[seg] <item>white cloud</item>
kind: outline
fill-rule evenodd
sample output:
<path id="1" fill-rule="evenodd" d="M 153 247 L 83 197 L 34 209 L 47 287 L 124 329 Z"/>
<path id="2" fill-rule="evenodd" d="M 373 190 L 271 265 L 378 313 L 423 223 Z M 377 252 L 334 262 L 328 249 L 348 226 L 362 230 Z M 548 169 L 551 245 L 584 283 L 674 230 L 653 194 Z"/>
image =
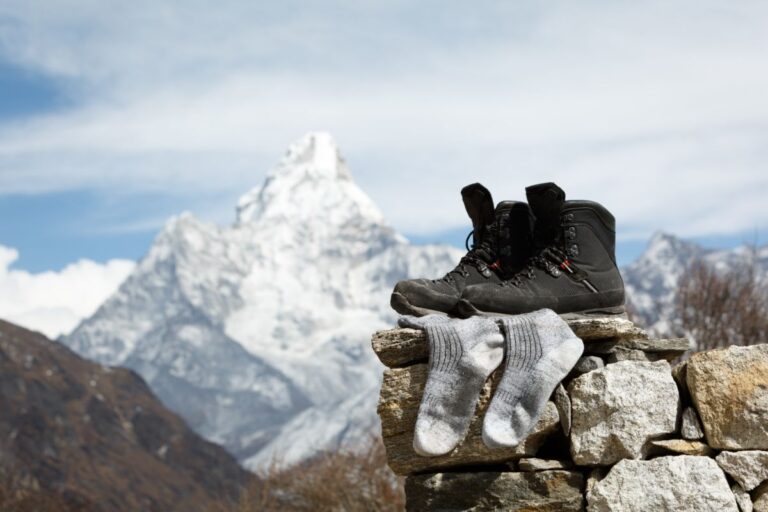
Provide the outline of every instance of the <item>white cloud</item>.
<path id="1" fill-rule="evenodd" d="M 465 223 L 457 191 L 469 181 L 484 181 L 501 197 L 519 198 L 526 184 L 553 179 L 563 184 L 570 195 L 603 200 L 633 236 L 645 236 L 658 227 L 684 235 L 717 234 L 764 227 L 755 224 L 768 216 L 768 203 L 760 196 L 767 185 L 768 91 L 768 30 L 768 4 L 761 2 L 720 3 L 715 1 L 487 3 L 482 6 L 446 2 L 386 3 L 339 1 L 324 4 L 231 2 L 212 9 L 207 2 L 104 2 L 42 3 L 5 1 L 0 16 L 10 28 L 0 44 L 6 56 L 32 68 L 65 77 L 71 94 L 80 102 L 76 108 L 5 126 L 0 132 L 0 190 L 30 192 L 83 188 L 142 192 L 164 190 L 227 192 L 244 191 L 259 181 L 289 141 L 313 128 L 334 132 L 357 178 L 396 226 L 405 232 L 427 232 Z"/>
<path id="2" fill-rule="evenodd" d="M 68 333 L 84 318 L 90 316 L 107 297 L 113 293 L 134 268 L 135 263 L 131 261 L 114 259 L 102 264 L 87 260 L 81 260 L 67 266 L 57 273 L 51 271 L 33 274 L 22 270 L 9 269 L 10 265 L 18 258 L 18 252 L 14 249 L 0 245 L 0 318 L 41 332 L 51 338 Z"/>

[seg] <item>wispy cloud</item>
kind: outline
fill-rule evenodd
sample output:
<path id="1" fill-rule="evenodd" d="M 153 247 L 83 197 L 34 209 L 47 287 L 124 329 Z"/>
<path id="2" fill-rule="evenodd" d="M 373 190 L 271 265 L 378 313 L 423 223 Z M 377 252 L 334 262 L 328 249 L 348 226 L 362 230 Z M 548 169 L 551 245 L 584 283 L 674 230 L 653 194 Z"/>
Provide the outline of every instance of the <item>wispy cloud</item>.
<path id="1" fill-rule="evenodd" d="M 213 8 L 206 2 L 100 2 L 44 3 L 7 1 L 0 9 L 4 58 L 55 77 L 75 100 L 77 107 L 0 127 L 0 190 L 34 192 L 80 188 L 143 192 L 173 189 L 198 197 L 205 191 L 222 195 L 254 186 L 290 140 L 313 128 L 334 132 L 357 178 L 398 228 L 414 234 L 465 223 L 457 189 L 469 181 L 483 180 L 501 197 L 520 197 L 524 185 L 554 178 L 573 196 L 596 198 L 610 206 L 633 237 L 661 228 L 690 236 L 766 227 L 768 204 L 760 197 L 768 185 L 768 69 L 764 64 L 768 48 L 768 5 L 761 2 L 597 2 L 499 3 L 479 6 L 451 2 L 387 3 L 340 1 L 324 4 L 235 2 Z"/>
<path id="2" fill-rule="evenodd" d="M 90 316 L 105 299 L 113 293 L 134 268 L 135 262 L 115 259 L 101 265 L 89 260 L 81 260 L 66 267 L 58 272 L 49 272 L 33 273 L 8 268 L 18 257 L 18 252 L 14 249 L 0 245 L 0 318 L 31 328 L 39 330 L 51 338 L 70 332 L 83 318 Z"/>

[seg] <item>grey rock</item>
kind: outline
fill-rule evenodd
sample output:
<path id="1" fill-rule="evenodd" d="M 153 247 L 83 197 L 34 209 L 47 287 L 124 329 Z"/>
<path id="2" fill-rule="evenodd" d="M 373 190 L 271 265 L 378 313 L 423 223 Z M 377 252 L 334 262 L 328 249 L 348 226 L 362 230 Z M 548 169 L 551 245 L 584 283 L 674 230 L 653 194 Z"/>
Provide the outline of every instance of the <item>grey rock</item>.
<path id="1" fill-rule="evenodd" d="M 684 439 L 691 440 L 700 440 L 705 436 L 697 413 L 694 408 L 689 406 L 685 408 L 682 415 L 681 428 L 681 434 Z"/>
<path id="2" fill-rule="evenodd" d="M 566 437 L 570 434 L 571 424 L 571 402 L 567 392 L 561 382 L 560 382 L 553 393 L 552 399 L 557 409 L 560 420 L 561 429 Z"/>
<path id="3" fill-rule="evenodd" d="M 569 374 L 569 377 L 576 377 L 585 373 L 604 367 L 605 365 L 604 361 L 598 356 L 591 355 L 593 356 L 584 356 L 580 357 L 576 364 Z"/>
<path id="4" fill-rule="evenodd" d="M 762 482 L 768 479 L 768 452 L 755 450 L 746 450 L 737 452 L 723 451 L 716 457 L 716 461 L 721 468 L 728 474 L 746 491 L 750 491 L 755 488 Z"/>
<path id="5" fill-rule="evenodd" d="M 585 374 L 573 380 L 569 385 L 568 390 L 572 403 L 571 456 L 577 465 L 610 465 L 623 458 L 641 458 L 647 453 L 649 440 L 675 431 L 680 399 L 677 387 L 670 374 L 670 366 L 666 361 L 648 362 L 623 361 Z"/>
<path id="6" fill-rule="evenodd" d="M 588 496 L 588 512 L 620 511 L 625 512 L 667 511 L 672 512 L 684 511 L 707 512 L 738 512 L 735 498 L 723 473 L 713 459 L 706 457 L 682 455 L 676 456 L 659 457 L 649 461 L 631 460 L 626 459 L 618 462 L 601 481 L 595 484 Z"/>
<path id="7" fill-rule="evenodd" d="M 577 472 L 559 471 L 514 472 L 440 473 L 408 476 L 405 483 L 406 510 L 411 511 L 507 511 L 542 511 L 575 512 L 583 510 L 584 500 L 581 491 L 584 479 L 582 474 Z"/>
<path id="8" fill-rule="evenodd" d="M 523 458 L 518 461 L 518 467 L 520 471 L 538 471 L 562 469 L 569 469 L 573 468 L 573 464 L 568 460 L 559 460 L 535 458 Z"/>
<path id="9" fill-rule="evenodd" d="M 734 484 L 730 487 L 733 493 L 740 511 L 741 512 L 753 512 L 753 504 L 750 495 L 738 484 Z"/>
<path id="10" fill-rule="evenodd" d="M 427 365 L 421 364 L 403 368 L 389 369 L 385 371 L 378 405 L 382 434 L 389 465 L 396 474 L 405 475 L 417 472 L 470 465 L 502 463 L 525 456 L 533 456 L 549 435 L 558 429 L 560 423 L 556 405 L 551 401 L 547 403 L 541 417 L 529 436 L 514 448 L 490 449 L 482 442 L 482 418 L 491 398 L 492 392 L 501 375 L 501 369 L 497 370 L 486 383 L 481 393 L 475 415 L 471 421 L 467 436 L 455 449 L 446 455 L 435 457 L 421 457 L 413 449 L 413 434 L 418 410 L 427 376 Z"/>
<path id="11" fill-rule="evenodd" d="M 707 443 L 714 448 L 730 450 L 768 449 L 768 343 L 750 346 L 733 346 L 726 349 L 701 352 L 692 355 L 687 364 L 686 379 L 691 396 L 702 423 Z"/>

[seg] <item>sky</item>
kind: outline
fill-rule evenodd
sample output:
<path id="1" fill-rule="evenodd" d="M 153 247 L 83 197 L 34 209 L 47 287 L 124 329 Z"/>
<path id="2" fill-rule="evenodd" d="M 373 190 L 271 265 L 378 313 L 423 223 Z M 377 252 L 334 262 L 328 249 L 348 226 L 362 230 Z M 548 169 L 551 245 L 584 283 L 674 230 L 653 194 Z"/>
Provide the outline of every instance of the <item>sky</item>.
<path id="1" fill-rule="evenodd" d="M 132 2 L 4 0 L 0 5 L 0 244 L 5 252 L 0 265 L 0 296 L 10 294 L 9 277 L 69 276 L 71 286 L 107 291 L 146 250 L 167 217 L 186 210 L 205 220 L 230 224 L 238 197 L 259 183 L 291 142 L 311 130 L 332 132 L 358 182 L 397 229 L 417 242 L 462 242 L 468 225 L 457 191 L 475 180 L 486 184 L 498 199 L 522 199 L 526 184 L 555 180 L 571 197 L 598 200 L 618 217 L 618 256 L 624 264 L 639 254 L 653 231 L 662 230 L 717 246 L 764 239 L 768 231 L 768 94 L 768 2 L 665 1 L 497 2 L 330 0 L 326 2 L 183 1 L 137 0 Z"/>

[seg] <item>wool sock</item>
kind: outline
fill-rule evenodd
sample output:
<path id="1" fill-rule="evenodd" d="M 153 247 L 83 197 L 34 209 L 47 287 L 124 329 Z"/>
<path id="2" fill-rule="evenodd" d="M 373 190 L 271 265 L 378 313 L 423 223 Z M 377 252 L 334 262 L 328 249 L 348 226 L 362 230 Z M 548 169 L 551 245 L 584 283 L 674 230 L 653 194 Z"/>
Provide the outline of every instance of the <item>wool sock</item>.
<path id="1" fill-rule="evenodd" d="M 465 320 L 452 318 L 441 315 L 429 315 L 422 317 L 403 316 L 399 320 L 399 326 L 425 329 L 429 347 L 429 372 L 417 418 L 413 442 L 413 449 L 421 456 L 437 456 L 445 454 L 454 449 L 465 437 L 480 394 L 487 378 L 500 364 L 503 358 L 503 337 L 495 321 L 484 317 L 473 317 Z"/>
<path id="2" fill-rule="evenodd" d="M 553 310 L 543 309 L 531 313 L 499 318 L 505 341 L 505 361 L 504 372 L 484 418 L 483 429 L 483 441 L 490 448 L 514 447 L 528 435 L 538 420 L 553 390 L 575 365 L 584 350 L 583 342 L 575 336 L 567 324 Z"/>

